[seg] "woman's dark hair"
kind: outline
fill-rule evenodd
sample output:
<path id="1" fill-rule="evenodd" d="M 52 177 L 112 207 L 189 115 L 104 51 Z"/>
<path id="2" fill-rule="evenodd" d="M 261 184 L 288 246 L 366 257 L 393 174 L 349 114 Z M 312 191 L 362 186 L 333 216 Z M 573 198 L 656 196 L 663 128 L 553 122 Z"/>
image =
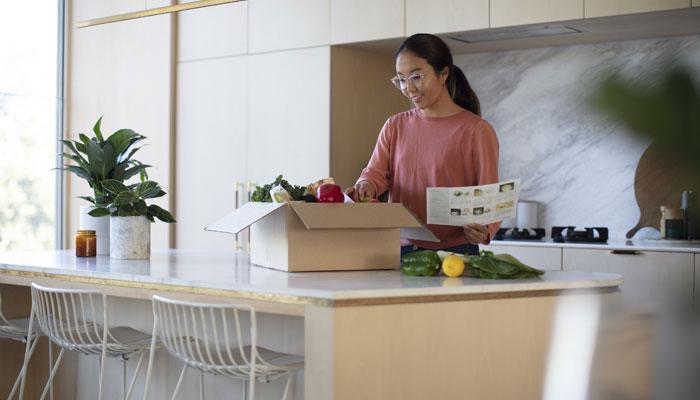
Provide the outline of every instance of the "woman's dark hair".
<path id="1" fill-rule="evenodd" d="M 451 97 L 455 103 L 477 115 L 481 116 L 480 103 L 477 96 L 470 85 L 463 71 L 457 66 L 453 64 L 453 58 L 450 50 L 446 43 L 440 38 L 434 35 L 422 33 L 418 33 L 411 36 L 406 39 L 397 50 L 395 54 L 395 60 L 402 51 L 408 51 L 421 58 L 425 59 L 433 68 L 437 75 L 446 67 L 450 68 L 446 82 L 446 86 Z"/>

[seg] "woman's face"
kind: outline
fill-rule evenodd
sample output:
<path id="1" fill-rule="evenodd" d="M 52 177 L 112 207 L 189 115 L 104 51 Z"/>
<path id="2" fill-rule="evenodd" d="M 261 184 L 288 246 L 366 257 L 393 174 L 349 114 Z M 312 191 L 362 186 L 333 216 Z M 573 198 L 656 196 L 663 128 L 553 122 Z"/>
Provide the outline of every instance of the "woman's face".
<path id="1" fill-rule="evenodd" d="M 407 97 L 420 109 L 430 109 L 446 91 L 445 84 L 448 74 L 448 69 L 446 68 L 438 75 L 426 59 L 417 56 L 411 52 L 407 51 L 401 51 L 396 59 L 397 82 L 402 93 Z"/>

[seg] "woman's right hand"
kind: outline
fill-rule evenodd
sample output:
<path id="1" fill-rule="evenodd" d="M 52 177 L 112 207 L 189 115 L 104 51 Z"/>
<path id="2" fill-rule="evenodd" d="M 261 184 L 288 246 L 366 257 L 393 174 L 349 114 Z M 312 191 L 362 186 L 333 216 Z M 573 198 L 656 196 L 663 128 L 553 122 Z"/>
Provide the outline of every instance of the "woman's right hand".
<path id="1" fill-rule="evenodd" d="M 345 192 L 353 201 L 358 202 L 369 199 L 375 199 L 377 196 L 376 189 L 372 183 L 368 181 L 360 181 L 353 186 L 346 188 Z"/>

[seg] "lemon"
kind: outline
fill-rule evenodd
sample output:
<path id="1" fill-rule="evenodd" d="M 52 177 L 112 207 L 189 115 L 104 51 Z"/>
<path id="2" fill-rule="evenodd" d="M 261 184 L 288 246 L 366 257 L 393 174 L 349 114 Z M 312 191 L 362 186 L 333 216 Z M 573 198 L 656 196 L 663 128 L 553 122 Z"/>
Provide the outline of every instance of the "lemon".
<path id="1" fill-rule="evenodd" d="M 442 271 L 446 276 L 453 277 L 458 277 L 464 272 L 465 266 L 463 259 L 459 256 L 455 255 L 450 255 L 445 258 L 442 263 Z"/>

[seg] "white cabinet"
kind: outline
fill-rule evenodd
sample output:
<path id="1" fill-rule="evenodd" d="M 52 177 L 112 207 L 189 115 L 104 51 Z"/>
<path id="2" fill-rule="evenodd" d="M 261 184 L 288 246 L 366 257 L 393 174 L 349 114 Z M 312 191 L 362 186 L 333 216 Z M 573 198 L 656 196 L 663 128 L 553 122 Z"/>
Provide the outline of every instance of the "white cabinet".
<path id="1" fill-rule="evenodd" d="M 406 0 L 406 36 L 421 32 L 436 34 L 469 30 L 484 29 L 489 27 L 489 0 L 435 0 L 431 1 L 421 0 Z"/>
<path id="2" fill-rule="evenodd" d="M 600 272 L 609 272 L 623 275 L 624 281 L 621 287 L 623 301 L 627 306 L 648 308 L 655 310 L 671 307 L 687 307 L 692 304 L 693 286 L 693 253 L 656 252 L 648 251 L 619 251 L 588 249 L 579 249 L 563 248 L 563 269 Z"/>
<path id="3" fill-rule="evenodd" d="M 562 249 L 558 247 L 540 247 L 528 246 L 506 245 L 502 245 L 497 242 L 493 242 L 489 245 L 480 245 L 481 249 L 492 251 L 497 254 L 502 253 L 507 253 L 512 255 L 524 263 L 535 268 L 546 270 L 562 270 Z"/>
<path id="4" fill-rule="evenodd" d="M 404 0 L 331 0 L 331 43 L 336 44 L 394 38 L 404 36 Z"/>
<path id="5" fill-rule="evenodd" d="M 178 61 L 182 61 L 229 56 L 247 53 L 248 37 L 248 5 L 246 1 L 236 3 L 219 5 L 214 7 L 206 7 L 178 13 Z"/>
<path id="6" fill-rule="evenodd" d="M 239 56 L 183 63 L 178 66 L 178 85 L 176 158 L 178 162 L 176 185 L 176 203 L 177 207 L 176 242 L 178 248 L 207 250 L 212 249 L 222 250 L 234 248 L 234 236 L 204 231 L 203 227 L 227 214 L 235 208 L 235 182 L 244 182 L 247 175 L 246 155 L 247 129 L 246 99 L 248 75 L 246 56 Z"/>
<path id="7" fill-rule="evenodd" d="M 692 7 L 700 7 L 700 0 L 692 0 Z"/>
<path id="8" fill-rule="evenodd" d="M 249 52 L 254 53 L 324 45 L 329 44 L 330 36 L 330 0 L 248 0 Z M 278 72 L 282 72 L 284 68 L 277 68 Z"/>
<path id="9" fill-rule="evenodd" d="M 261 54 L 249 56 L 248 122 L 249 120 L 247 152 L 249 181 L 262 185 L 273 180 L 280 173 L 292 183 L 305 184 L 329 175 L 330 155 L 330 47 L 313 48 Z"/>
<path id="10" fill-rule="evenodd" d="M 585 0 L 585 17 L 589 18 L 616 15 L 659 11 L 684 8 L 688 8 L 692 5 L 689 0 L 618 0 L 614 1 L 604 0 Z M 694 0 L 696 3 L 698 0 Z"/>
<path id="11" fill-rule="evenodd" d="M 583 0 L 490 0 L 490 27 L 494 28 L 498 27 L 529 24 L 556 21 L 579 19 L 583 18 L 584 14 L 584 9 Z"/>

